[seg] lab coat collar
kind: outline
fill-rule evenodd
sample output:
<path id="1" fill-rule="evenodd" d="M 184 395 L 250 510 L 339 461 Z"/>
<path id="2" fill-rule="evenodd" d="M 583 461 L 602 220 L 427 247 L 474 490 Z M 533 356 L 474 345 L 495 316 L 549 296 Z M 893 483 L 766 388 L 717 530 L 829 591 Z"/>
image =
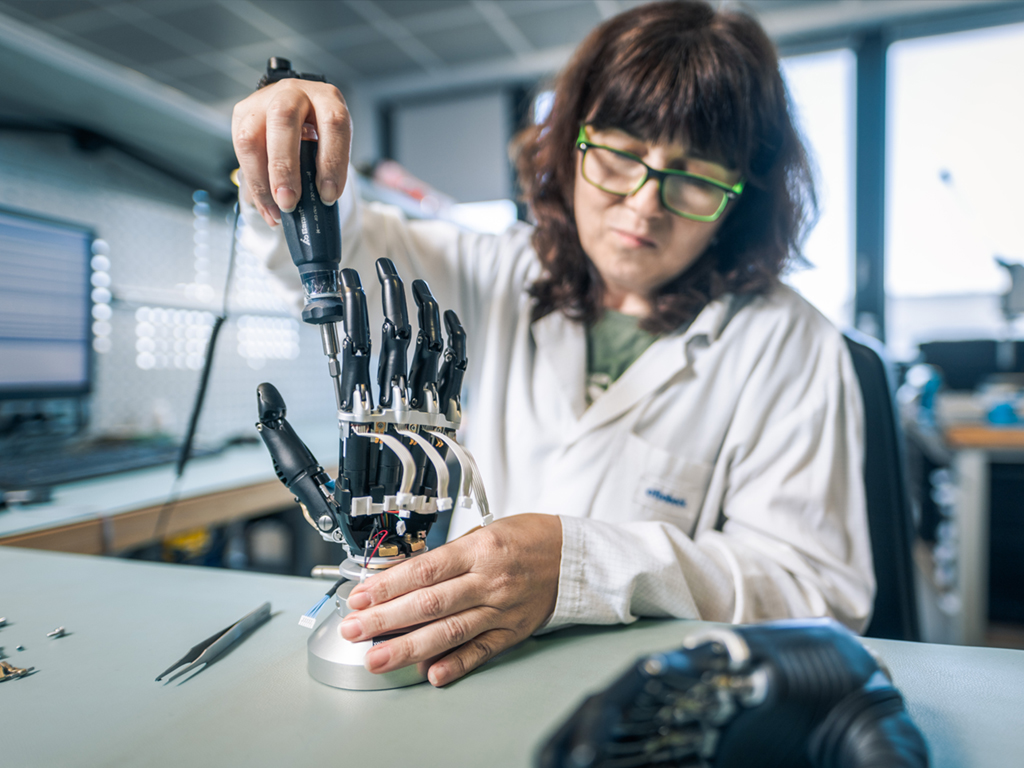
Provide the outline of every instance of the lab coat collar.
<path id="1" fill-rule="evenodd" d="M 534 322 L 531 329 L 540 356 L 556 375 L 559 389 L 575 419 L 570 443 L 616 418 L 661 388 L 691 363 L 690 344 L 700 337 L 708 344 L 717 340 L 731 316 L 732 296 L 726 295 L 709 303 L 685 331 L 664 336 L 656 341 L 588 409 L 586 402 L 587 339 L 583 324 L 569 319 L 559 312 L 554 312 Z"/>

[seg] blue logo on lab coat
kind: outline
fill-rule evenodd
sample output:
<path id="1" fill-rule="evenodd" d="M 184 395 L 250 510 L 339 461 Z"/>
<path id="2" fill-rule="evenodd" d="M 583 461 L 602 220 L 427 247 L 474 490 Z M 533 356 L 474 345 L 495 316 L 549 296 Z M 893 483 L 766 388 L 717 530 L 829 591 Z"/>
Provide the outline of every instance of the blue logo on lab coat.
<path id="1" fill-rule="evenodd" d="M 672 496 L 661 491 L 655 488 L 650 488 L 645 491 L 646 495 L 655 499 L 680 507 L 686 507 L 687 503 L 685 499 Z"/>

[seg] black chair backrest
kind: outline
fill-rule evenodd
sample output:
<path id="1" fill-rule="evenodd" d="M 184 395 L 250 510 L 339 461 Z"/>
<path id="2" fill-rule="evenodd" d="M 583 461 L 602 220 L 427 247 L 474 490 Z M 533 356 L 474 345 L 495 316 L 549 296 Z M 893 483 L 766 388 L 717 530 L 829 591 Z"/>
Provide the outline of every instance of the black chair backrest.
<path id="1" fill-rule="evenodd" d="M 901 430 L 895 409 L 892 384 L 880 344 L 872 338 L 849 332 L 846 338 L 862 393 L 865 415 L 865 460 L 864 469 L 868 518 L 877 587 L 873 617 L 864 635 L 872 637 L 915 641 L 920 639 L 919 625 L 915 593 L 912 548 L 914 537 L 912 515 L 907 485 Z"/>

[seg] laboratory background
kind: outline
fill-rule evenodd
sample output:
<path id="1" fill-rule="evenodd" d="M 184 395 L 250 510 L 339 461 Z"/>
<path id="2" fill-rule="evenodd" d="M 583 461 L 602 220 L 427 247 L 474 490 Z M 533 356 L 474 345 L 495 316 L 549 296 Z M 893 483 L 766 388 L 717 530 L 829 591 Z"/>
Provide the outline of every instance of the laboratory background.
<path id="1" fill-rule="evenodd" d="M 552 79 L 584 37 L 604 20 L 641 4 L 630 0 L 0 0 L 0 552 L 86 555 L 73 563 L 137 561 L 182 584 L 204 569 L 308 580 L 312 569 L 338 560 L 278 480 L 256 428 L 256 387 L 268 381 L 289 394 L 287 416 L 325 467 L 338 466 L 334 397 L 319 329 L 297 317 L 293 298 L 244 245 L 244 219 L 236 222 L 237 168 L 231 141 L 231 108 L 252 92 L 274 56 L 298 72 L 322 74 L 342 91 L 353 118 L 352 183 L 363 199 L 398 206 L 409 218 L 449 220 L 470 231 L 498 233 L 531 215 L 520 199 L 508 141 L 552 105 Z M 811 153 L 821 213 L 803 255 L 783 278 L 841 330 L 880 353 L 888 379 L 868 407 L 887 411 L 893 445 L 868 444 L 891 474 L 888 543 L 904 602 L 896 639 L 949 647 L 1024 649 L 1024 184 L 1024 1 L 1000 0 L 727 0 L 712 5 L 751 12 L 776 43 L 797 126 Z M 50 643 L 35 675 L 0 685 L 0 711 L 18 706 L 16 695 L 58 665 L 58 643 L 89 642 L 85 629 L 55 615 L 68 637 L 33 637 L 16 653 L 18 618 L 3 602 L 16 583 L 44 579 L 48 560 L 11 566 L 0 586 L 1 655 L 21 668 L 34 644 Z M 225 672 L 266 630 L 261 629 L 183 690 L 196 697 L 202 678 Z M 239 610 L 190 628 L 180 650 L 246 611 Z M 128 742 L 81 764 L 133 763 Z M 443 543 L 449 513 L 441 511 L 427 544 Z M 145 642 L 138 626 L 127 620 L 118 630 Z M 312 604 L 331 580 L 305 590 Z M 935 764 L 969 764 L 934 752 Z M 74 593 L 78 587 L 62 577 L 55 589 Z M 461 752 L 450 765 L 481 764 Z M 1019 696 L 998 706 L 1024 711 Z M 272 619 L 294 630 L 296 615 Z M 365 726 L 366 713 L 344 712 Z"/>

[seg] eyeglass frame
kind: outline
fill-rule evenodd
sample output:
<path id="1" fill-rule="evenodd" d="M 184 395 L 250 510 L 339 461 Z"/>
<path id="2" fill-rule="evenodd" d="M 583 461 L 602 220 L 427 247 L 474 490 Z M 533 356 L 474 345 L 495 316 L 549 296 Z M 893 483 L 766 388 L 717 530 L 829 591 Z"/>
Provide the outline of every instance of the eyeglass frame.
<path id="1" fill-rule="evenodd" d="M 628 197 L 638 192 L 652 177 L 657 181 L 660 205 L 673 214 L 691 220 L 703 222 L 714 222 L 720 218 L 730 201 L 738 199 L 745 187 L 745 181 L 741 180 L 732 186 L 712 178 L 682 170 L 670 169 L 655 169 L 634 154 L 590 141 L 586 134 L 586 124 L 581 124 L 575 147 L 583 153 L 583 160 L 587 150 L 593 148 L 606 150 L 639 163 L 645 168 L 645 173 L 638 185 L 630 191 L 624 193 L 610 190 L 590 180 L 581 172 L 585 180 L 594 187 L 607 193 L 621 197 Z M 679 176 L 693 179 L 710 185 L 724 192 L 722 203 L 714 214 L 704 215 L 685 213 L 671 207 L 665 202 L 664 180 L 671 176 Z"/>

